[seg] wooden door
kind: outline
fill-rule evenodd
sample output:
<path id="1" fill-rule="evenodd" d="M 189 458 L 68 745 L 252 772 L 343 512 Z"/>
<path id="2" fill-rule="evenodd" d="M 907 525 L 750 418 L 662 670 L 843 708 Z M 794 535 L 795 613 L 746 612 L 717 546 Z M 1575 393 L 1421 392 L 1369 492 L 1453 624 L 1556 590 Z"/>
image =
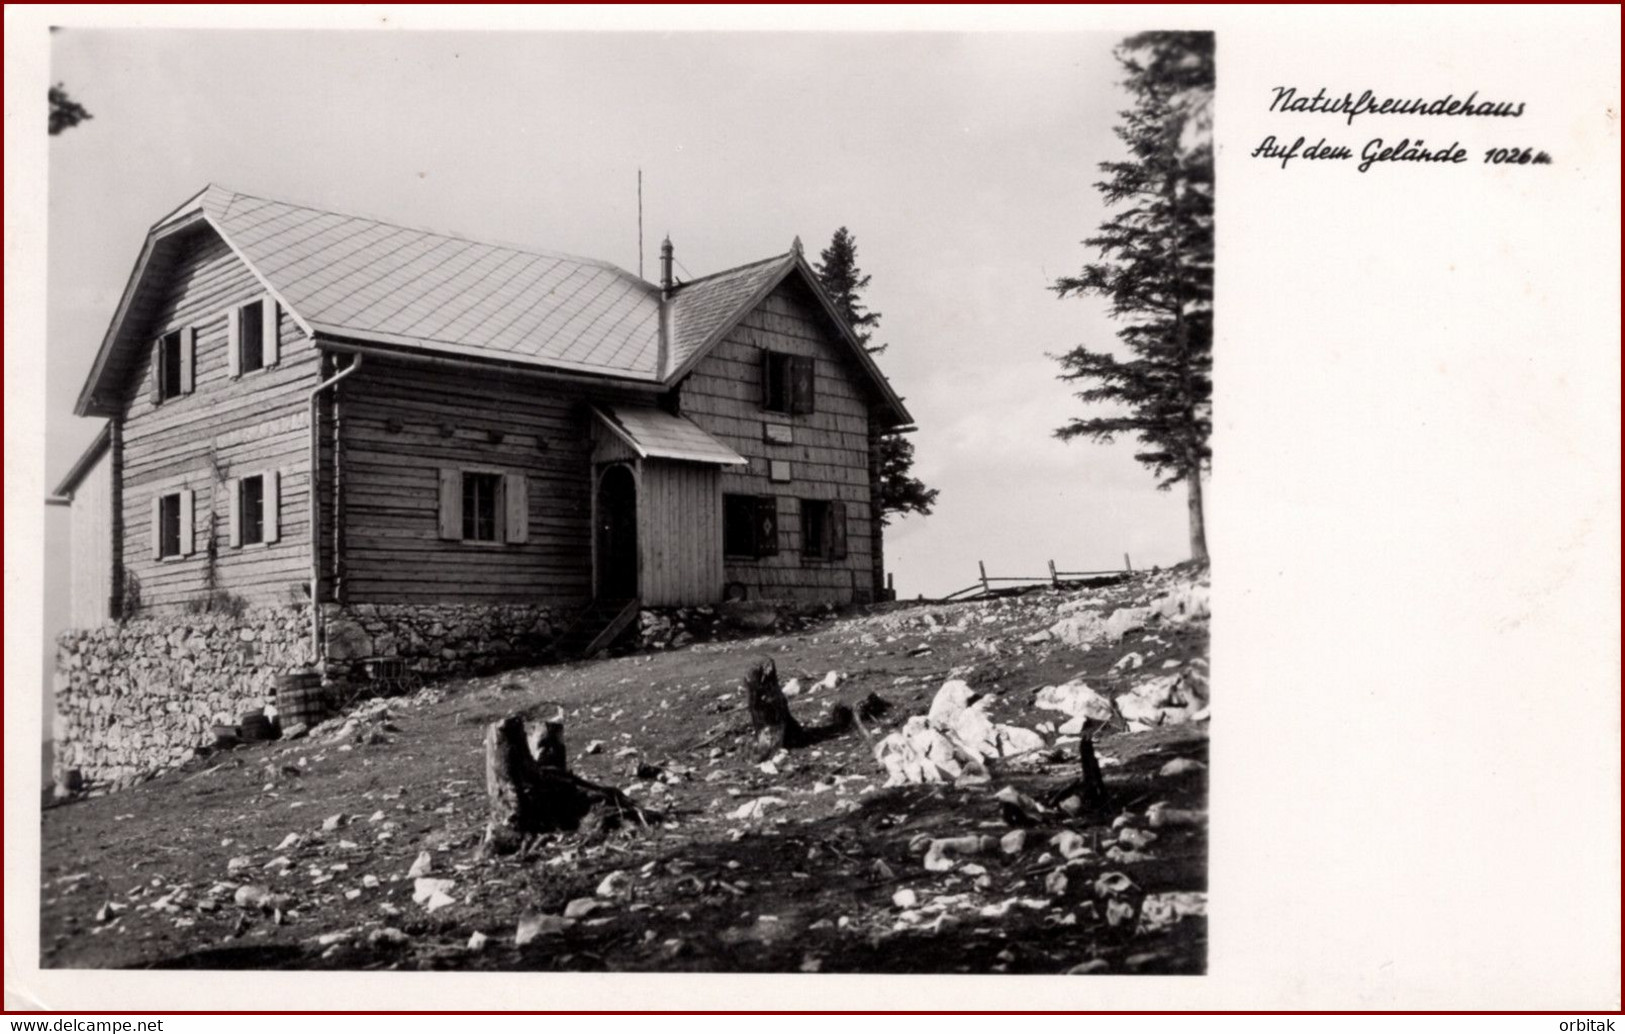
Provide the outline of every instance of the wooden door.
<path id="1" fill-rule="evenodd" d="M 596 595 L 601 599 L 629 599 L 638 596 L 637 484 L 631 469 L 623 464 L 609 467 L 601 476 L 597 496 L 597 527 L 596 531 L 597 577 Z"/>

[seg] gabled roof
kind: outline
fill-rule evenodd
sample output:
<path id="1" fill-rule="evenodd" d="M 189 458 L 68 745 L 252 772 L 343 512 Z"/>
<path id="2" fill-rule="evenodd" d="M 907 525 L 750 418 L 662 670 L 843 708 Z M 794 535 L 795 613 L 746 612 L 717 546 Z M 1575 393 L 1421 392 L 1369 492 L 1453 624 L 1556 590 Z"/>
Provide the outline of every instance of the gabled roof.
<path id="1" fill-rule="evenodd" d="M 672 294 L 668 362 L 661 368 L 661 289 L 609 263 L 536 249 L 492 243 L 251 195 L 212 184 L 153 225 L 75 409 L 82 415 L 112 415 L 118 409 L 113 390 L 123 385 L 140 350 L 143 318 L 163 285 L 163 275 L 191 234 L 211 230 L 219 235 L 307 334 L 461 357 L 513 363 L 655 385 L 674 384 L 785 277 L 799 270 L 902 423 L 909 419 L 892 389 L 845 325 L 797 251 L 679 286 Z"/>
<path id="2" fill-rule="evenodd" d="M 658 288 L 609 263 L 542 250 L 490 243 L 210 187 L 200 195 L 200 206 L 224 237 L 315 332 L 513 360 L 529 358 L 545 365 L 654 378 L 658 346 Z"/>
<path id="3" fill-rule="evenodd" d="M 603 425 L 641 457 L 669 459 L 723 465 L 737 465 L 749 463 L 746 459 L 689 420 L 654 407 L 616 404 L 595 406 L 594 413 Z"/>
<path id="4" fill-rule="evenodd" d="M 799 242 L 788 253 L 678 285 L 673 295 L 673 318 L 671 372 L 666 379 L 671 383 L 680 380 L 778 286 L 791 277 L 799 277 L 839 336 L 888 406 L 893 427 L 911 423 L 913 418 L 826 291 L 800 251 Z"/>

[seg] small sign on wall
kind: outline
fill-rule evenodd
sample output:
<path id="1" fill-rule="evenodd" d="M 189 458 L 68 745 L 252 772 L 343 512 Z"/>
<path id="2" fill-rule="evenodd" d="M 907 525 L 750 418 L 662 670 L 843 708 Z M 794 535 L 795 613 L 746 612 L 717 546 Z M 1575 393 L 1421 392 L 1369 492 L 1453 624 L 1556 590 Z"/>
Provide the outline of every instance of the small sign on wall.
<path id="1" fill-rule="evenodd" d="M 787 482 L 791 480 L 791 466 L 789 461 L 785 460 L 773 459 L 770 463 L 770 480 L 777 482 Z"/>
<path id="2" fill-rule="evenodd" d="M 791 425 L 768 422 L 764 422 L 763 429 L 764 440 L 772 444 L 787 445 L 793 444 L 793 430 Z"/>

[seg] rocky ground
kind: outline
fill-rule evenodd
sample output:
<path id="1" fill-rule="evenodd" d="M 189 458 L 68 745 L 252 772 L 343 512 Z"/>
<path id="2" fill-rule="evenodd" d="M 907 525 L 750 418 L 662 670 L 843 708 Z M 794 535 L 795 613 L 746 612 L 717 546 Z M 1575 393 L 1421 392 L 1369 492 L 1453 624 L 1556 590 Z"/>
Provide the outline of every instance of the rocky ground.
<path id="1" fill-rule="evenodd" d="M 795 634 L 688 645 L 679 649 L 439 683 L 409 697 L 370 701 L 301 738 L 214 753 L 131 789 L 47 809 L 43 821 L 41 964 L 54 967 L 1117 973 L 1197 973 L 1206 969 L 1207 623 L 1205 575 L 1171 571 L 1101 587 L 938 606 L 898 605 L 828 619 Z M 550 712 L 563 707 L 572 770 L 621 789 L 663 817 L 654 825 L 594 839 L 578 834 L 540 837 L 518 855 L 486 861 L 477 852 L 486 817 L 482 738 L 486 724 L 514 711 Z M 804 723 L 876 693 L 892 707 L 862 729 L 757 763 L 740 679 L 759 656 L 772 657 Z M 1093 732 L 1112 807 L 1096 814 L 1055 790 L 1079 778 L 1079 731 Z"/>

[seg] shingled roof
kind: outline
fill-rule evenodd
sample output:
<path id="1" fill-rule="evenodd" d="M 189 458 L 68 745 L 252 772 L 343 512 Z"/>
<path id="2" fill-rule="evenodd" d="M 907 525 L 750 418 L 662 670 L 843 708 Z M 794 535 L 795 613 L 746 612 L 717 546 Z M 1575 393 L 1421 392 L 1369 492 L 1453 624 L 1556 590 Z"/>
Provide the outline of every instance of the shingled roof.
<path id="1" fill-rule="evenodd" d="M 81 415 L 114 413 L 111 388 L 126 375 L 147 331 L 140 320 L 186 234 L 204 226 L 218 233 L 308 335 L 539 367 L 657 385 L 677 380 L 756 302 L 793 271 L 800 270 L 820 295 L 815 278 L 796 251 L 678 286 L 672 294 L 667 362 L 661 368 L 660 288 L 607 262 L 532 248 L 493 243 L 247 194 L 211 184 L 153 226 L 76 407 Z M 858 347 L 862 361 L 901 420 L 909 419 L 889 385 Z M 835 317 L 837 329 L 850 338 L 850 330 Z"/>

